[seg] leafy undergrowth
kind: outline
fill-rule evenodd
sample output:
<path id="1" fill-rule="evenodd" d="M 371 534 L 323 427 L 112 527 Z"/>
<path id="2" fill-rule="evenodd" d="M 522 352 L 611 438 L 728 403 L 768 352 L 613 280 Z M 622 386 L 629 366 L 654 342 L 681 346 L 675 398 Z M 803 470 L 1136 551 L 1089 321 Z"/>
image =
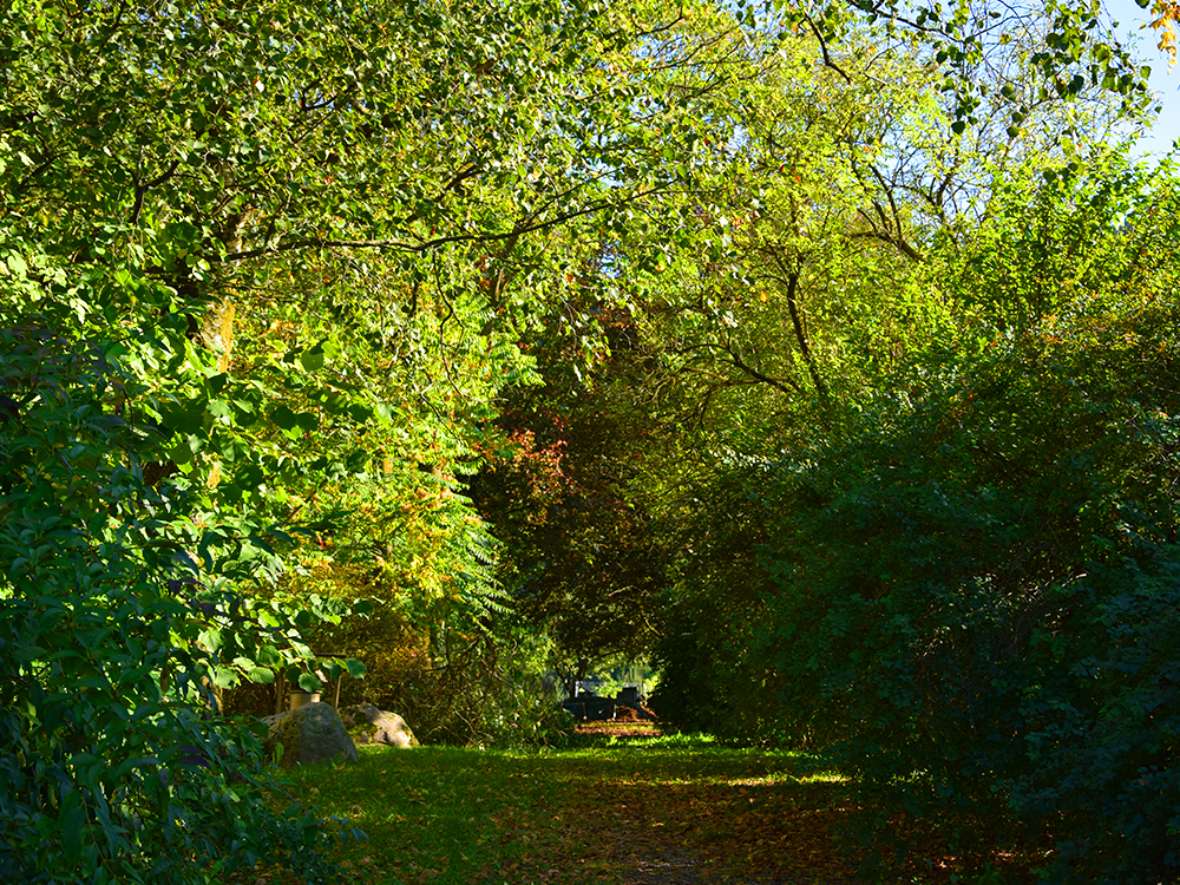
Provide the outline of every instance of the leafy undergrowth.
<path id="1" fill-rule="evenodd" d="M 705 738 L 633 737 L 623 740 L 596 735 L 570 749 L 531 752 L 428 746 L 409 751 L 362 748 L 359 765 L 306 768 L 295 773 L 295 787 L 325 815 L 338 817 L 365 831 L 368 839 L 343 846 L 340 861 L 345 878 L 363 882 L 560 883 L 831 882 L 854 878 L 854 861 L 834 844 L 832 830 L 850 809 L 845 781 L 812 756 L 722 747 Z"/>

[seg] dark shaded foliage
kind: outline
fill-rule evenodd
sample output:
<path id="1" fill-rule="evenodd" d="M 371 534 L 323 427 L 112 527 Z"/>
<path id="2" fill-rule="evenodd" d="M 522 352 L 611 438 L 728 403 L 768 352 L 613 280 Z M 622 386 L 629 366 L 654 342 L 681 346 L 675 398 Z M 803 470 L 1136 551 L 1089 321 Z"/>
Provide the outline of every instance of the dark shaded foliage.
<path id="1" fill-rule="evenodd" d="M 675 616 L 695 622 L 694 639 L 666 638 L 665 696 L 691 693 L 700 680 L 735 708 L 732 726 L 739 736 L 815 742 L 859 776 L 875 807 L 903 808 L 939 823 L 953 852 L 974 854 L 981 864 L 1000 845 L 1053 848 L 1043 872 L 1054 879 L 1152 881 L 1177 875 L 1178 739 L 1180 455 L 1180 273 L 1165 245 L 1176 235 L 1173 187 L 1165 177 L 1144 197 L 1141 183 L 1050 190 L 998 221 L 1002 237 L 982 232 L 951 260 L 969 262 L 953 293 L 964 304 L 988 303 L 988 320 L 966 309 L 959 345 L 933 341 L 917 363 L 866 399 L 827 413 L 827 431 L 746 481 L 752 512 L 769 527 L 751 580 L 760 588 L 756 605 L 732 609 L 715 588 L 682 600 Z M 1085 273 L 1055 257 L 1078 228 L 1091 230 Z M 704 653 L 720 617 L 736 636 L 749 636 L 740 653 Z M 1053 212 L 1071 224 L 1048 224 Z"/>

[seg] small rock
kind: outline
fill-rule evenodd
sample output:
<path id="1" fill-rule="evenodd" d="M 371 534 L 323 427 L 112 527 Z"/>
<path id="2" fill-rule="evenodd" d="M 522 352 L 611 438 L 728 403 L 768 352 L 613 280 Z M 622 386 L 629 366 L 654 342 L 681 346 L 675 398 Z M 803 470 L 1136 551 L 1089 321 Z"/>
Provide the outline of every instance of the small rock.
<path id="1" fill-rule="evenodd" d="M 389 746 L 406 748 L 418 746 L 418 742 L 410 728 L 399 714 L 382 710 L 371 704 L 360 704 L 341 708 L 340 715 L 349 733 L 357 743 L 381 743 Z"/>

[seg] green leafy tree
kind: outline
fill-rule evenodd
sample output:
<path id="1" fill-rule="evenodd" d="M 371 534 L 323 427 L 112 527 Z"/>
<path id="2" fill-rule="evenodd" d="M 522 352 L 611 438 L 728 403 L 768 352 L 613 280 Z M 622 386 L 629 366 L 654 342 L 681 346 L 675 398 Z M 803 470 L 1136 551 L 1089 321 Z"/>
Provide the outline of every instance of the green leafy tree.
<path id="1" fill-rule="evenodd" d="M 276 1 L 259 4 L 96 3 L 81 9 L 22 2 L 0 13 L 0 298 L 3 485 L 0 598 L 4 610 L 0 873 L 9 878 L 219 880 L 264 858 L 304 864 L 302 823 L 275 814 L 248 781 L 259 768 L 255 741 L 220 714 L 220 696 L 243 683 L 320 685 L 317 668 L 360 670 L 359 662 L 316 659 L 314 624 L 343 624 L 350 602 L 364 595 L 405 611 L 436 636 L 452 617 L 473 624 L 495 603 L 488 535 L 461 490 L 462 477 L 478 466 L 499 390 L 529 374 L 513 333 L 538 300 L 559 298 L 569 256 L 551 247 L 562 226 L 640 201 L 668 184 L 635 109 L 640 78 L 612 84 L 617 66 L 644 66 L 636 42 L 660 9 L 591 3 L 311 5 Z"/>

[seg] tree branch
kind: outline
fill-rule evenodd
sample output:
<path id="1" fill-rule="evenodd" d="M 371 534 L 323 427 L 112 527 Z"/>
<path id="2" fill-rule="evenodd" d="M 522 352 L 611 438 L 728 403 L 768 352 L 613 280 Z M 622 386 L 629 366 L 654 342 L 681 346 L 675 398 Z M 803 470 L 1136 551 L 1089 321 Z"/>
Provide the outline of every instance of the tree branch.
<path id="1" fill-rule="evenodd" d="M 610 201 L 600 201 L 583 207 L 562 213 L 547 219 L 530 222 L 520 222 L 510 230 L 496 233 L 475 233 L 453 234 L 416 242 L 392 239 L 372 239 L 340 240 L 328 238 L 303 238 L 272 246 L 268 246 L 228 253 L 222 260 L 227 261 L 240 261 L 290 251 L 313 248 L 368 249 L 423 253 L 441 246 L 456 243 L 497 242 L 511 239 L 520 235 L 550 228 L 565 222 L 610 208 L 614 203 Z M 658 192 L 660 188 L 652 188 L 633 195 L 630 200 L 638 200 Z"/>

